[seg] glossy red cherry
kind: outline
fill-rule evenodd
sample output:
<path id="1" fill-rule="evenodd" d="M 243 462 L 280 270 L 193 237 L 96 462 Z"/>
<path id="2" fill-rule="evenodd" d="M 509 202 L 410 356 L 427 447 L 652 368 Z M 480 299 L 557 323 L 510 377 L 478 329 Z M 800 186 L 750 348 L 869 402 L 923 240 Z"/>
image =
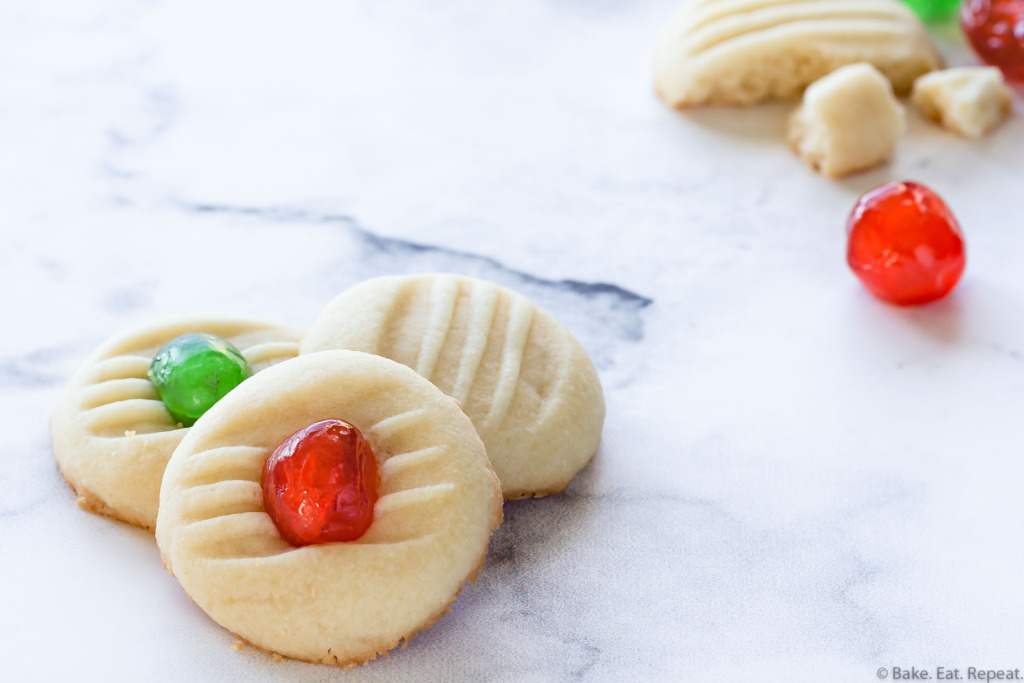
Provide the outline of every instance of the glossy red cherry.
<path id="1" fill-rule="evenodd" d="M 276 448 L 263 466 L 262 483 L 265 508 L 283 537 L 294 546 L 355 540 L 364 534 L 373 521 L 373 508 L 378 496 L 377 463 L 373 449 L 354 426 L 339 420 L 325 420 L 311 425 L 291 435 Z"/>
<path id="2" fill-rule="evenodd" d="M 960 15 L 961 25 L 965 34 L 975 51 L 983 61 L 1001 69 L 1006 77 L 1011 80 L 1024 82 L 1024 0 L 965 0 L 962 6 Z"/>
<path id="3" fill-rule="evenodd" d="M 880 299 L 898 305 L 915 305 L 928 303 L 947 295 L 959 280 L 965 267 L 965 251 L 963 238 L 957 221 L 941 198 L 925 186 L 910 182 L 888 183 L 871 191 L 860 198 L 849 218 L 847 260 L 852 270 L 867 288 Z"/>

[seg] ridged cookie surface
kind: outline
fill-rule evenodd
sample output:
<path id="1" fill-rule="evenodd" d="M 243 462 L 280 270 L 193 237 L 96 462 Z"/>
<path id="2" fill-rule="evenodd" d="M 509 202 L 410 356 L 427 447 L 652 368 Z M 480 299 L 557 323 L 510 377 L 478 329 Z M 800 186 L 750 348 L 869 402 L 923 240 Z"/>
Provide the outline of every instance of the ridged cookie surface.
<path id="1" fill-rule="evenodd" d="M 491 282 L 449 274 L 381 277 L 363 282 L 336 297 L 309 331 L 301 346 L 302 354 L 330 349 L 349 349 L 382 355 L 414 369 L 459 402 L 479 432 L 507 499 L 561 492 L 594 454 L 600 439 L 605 407 L 598 375 L 587 353 L 565 328 L 527 298 Z"/>
<path id="2" fill-rule="evenodd" d="M 662 99 L 675 108 L 706 104 L 750 105 L 764 100 L 795 98 L 808 85 L 847 63 L 868 62 L 880 70 L 893 84 L 898 93 L 908 92 L 917 76 L 940 67 L 941 61 L 924 27 L 910 9 L 897 0 L 696 0 L 679 11 L 663 36 L 656 53 L 656 87 Z"/>
<path id="3" fill-rule="evenodd" d="M 98 348 L 71 380 L 50 421 L 54 453 L 61 473 L 79 496 L 79 506 L 150 530 L 155 526 L 161 479 L 168 459 L 189 429 L 181 427 L 167 410 L 146 374 L 154 356 L 165 343 L 185 333 L 202 332 L 225 338 L 240 349 L 254 373 L 298 354 L 299 330 L 259 320 L 221 318 L 193 318 L 154 323 L 108 340 Z"/>
<path id="4" fill-rule="evenodd" d="M 326 351 L 291 359 L 245 381 L 198 420 L 169 461 L 163 482 L 156 536 L 166 564 L 192 599 L 218 623 L 262 649 L 303 660 L 342 665 L 363 662 L 396 646 L 443 616 L 465 581 L 474 578 L 486 555 L 491 530 L 501 524 L 501 490 L 472 424 L 451 399 L 413 371 L 385 358 L 347 351 Z M 380 482 L 373 523 L 357 541 L 293 547 L 283 539 L 264 507 L 261 485 L 262 466 L 276 447 L 292 433 L 325 419 L 344 420 L 359 429 L 377 454 Z"/>

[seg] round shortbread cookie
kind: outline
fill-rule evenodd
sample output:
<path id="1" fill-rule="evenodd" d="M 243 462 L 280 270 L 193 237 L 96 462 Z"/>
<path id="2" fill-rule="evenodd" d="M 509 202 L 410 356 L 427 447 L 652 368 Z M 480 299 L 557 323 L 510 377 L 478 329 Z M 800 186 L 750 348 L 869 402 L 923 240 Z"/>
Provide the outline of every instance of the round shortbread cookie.
<path id="1" fill-rule="evenodd" d="M 446 612 L 466 579 L 472 580 L 484 561 L 491 533 L 502 519 L 500 487 L 472 424 L 452 400 L 411 370 L 385 358 L 348 351 L 327 351 L 287 361 L 244 382 L 198 420 L 169 461 L 162 487 L 156 537 L 166 564 L 190 597 L 218 623 L 261 649 L 308 661 L 344 665 L 370 660 L 435 622 Z M 357 541 L 293 547 L 284 540 L 264 507 L 261 479 L 264 462 L 280 443 L 295 432 L 324 419 L 340 419 L 358 428 L 376 452 L 380 482 L 373 523 Z"/>
<path id="2" fill-rule="evenodd" d="M 600 382 L 592 361 L 577 340 L 549 314 L 523 296 L 491 282 L 447 273 L 376 278 L 354 286 L 332 301 L 301 343 L 301 354 L 331 349 L 348 349 L 377 354 L 408 365 L 458 401 L 478 431 L 507 498 L 546 495 L 562 491 L 596 452 L 606 411 Z"/>
<path id="3" fill-rule="evenodd" d="M 152 531 L 156 521 L 160 484 L 167 461 L 188 430 L 180 426 L 167 410 L 146 374 L 154 356 L 165 343 L 185 333 L 202 332 L 225 338 L 241 351 L 255 373 L 298 354 L 299 331 L 293 328 L 257 320 L 222 318 L 187 318 L 151 324 L 110 339 L 99 347 L 73 377 L 50 419 L 53 448 L 60 471 L 78 496 L 78 506 Z"/>
<path id="4" fill-rule="evenodd" d="M 657 48 L 655 67 L 656 91 L 670 105 L 677 108 L 706 104 L 749 105 L 763 100 L 796 98 L 808 85 L 844 65 L 862 62 L 871 63 L 891 81 L 897 93 L 907 93 L 918 76 L 941 67 L 941 59 L 924 26 L 909 8 L 897 0 L 697 0 L 684 6 L 671 21 Z"/>

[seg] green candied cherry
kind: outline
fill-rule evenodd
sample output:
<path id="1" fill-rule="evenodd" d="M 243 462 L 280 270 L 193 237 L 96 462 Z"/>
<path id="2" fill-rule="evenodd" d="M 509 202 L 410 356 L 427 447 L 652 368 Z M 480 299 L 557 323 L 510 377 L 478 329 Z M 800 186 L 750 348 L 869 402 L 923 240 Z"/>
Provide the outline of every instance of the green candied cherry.
<path id="1" fill-rule="evenodd" d="M 925 21 L 938 21 L 948 19 L 954 16 L 961 4 L 961 0 L 903 0 Z"/>
<path id="2" fill-rule="evenodd" d="M 251 369 L 239 350 L 229 342 L 214 335 L 202 333 L 193 333 L 180 336 L 166 343 L 155 356 L 149 368 L 148 375 L 169 412 L 185 426 L 190 426 L 218 401 L 252 374 Z"/>

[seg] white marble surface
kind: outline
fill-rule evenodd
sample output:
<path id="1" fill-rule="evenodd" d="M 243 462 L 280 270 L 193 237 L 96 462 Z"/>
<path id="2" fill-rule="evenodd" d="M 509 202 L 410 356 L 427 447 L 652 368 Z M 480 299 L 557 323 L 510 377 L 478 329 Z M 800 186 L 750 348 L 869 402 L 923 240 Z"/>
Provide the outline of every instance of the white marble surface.
<path id="1" fill-rule="evenodd" d="M 127 0 L 46 3 L 7 0 L 0 7 L 0 476 L 1 651 L 4 680 L 642 680 L 871 681 L 881 666 L 1024 668 L 1024 514 L 1021 417 L 1024 413 L 1024 234 L 1018 201 L 1024 177 L 1024 115 L 979 144 L 958 140 L 914 116 L 894 164 L 837 184 L 807 172 L 780 141 L 788 106 L 673 114 L 652 96 L 650 53 L 675 0 L 366 1 L 230 2 Z M 95 345 L 114 332 L 160 316 L 199 311 L 257 315 L 306 326 L 335 293 L 369 275 L 447 269 L 495 279 L 539 300 L 567 324 L 597 359 L 606 391 L 609 415 L 599 455 L 563 496 L 508 504 L 485 568 L 442 622 L 387 658 L 349 672 L 231 651 L 234 640 L 193 605 L 162 567 L 152 536 L 77 510 L 50 454 L 47 418 L 67 378 Z M 844 220 L 858 193 L 889 179 L 923 180 L 944 195 L 962 220 L 970 252 L 966 278 L 949 300 L 920 310 L 897 310 L 872 301 L 844 268 Z M 942 44 L 955 63 L 971 61 L 952 30 Z"/>

